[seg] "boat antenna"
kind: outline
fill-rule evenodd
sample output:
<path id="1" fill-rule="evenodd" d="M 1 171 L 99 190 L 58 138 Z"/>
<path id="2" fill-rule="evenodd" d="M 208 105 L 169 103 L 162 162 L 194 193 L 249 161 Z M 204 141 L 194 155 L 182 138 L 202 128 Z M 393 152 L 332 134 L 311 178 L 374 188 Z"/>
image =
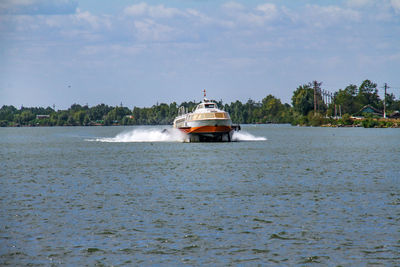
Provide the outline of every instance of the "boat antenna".
<path id="1" fill-rule="evenodd" d="M 204 88 L 204 91 L 203 89 L 204 97 L 206 97 L 206 90 Z"/>

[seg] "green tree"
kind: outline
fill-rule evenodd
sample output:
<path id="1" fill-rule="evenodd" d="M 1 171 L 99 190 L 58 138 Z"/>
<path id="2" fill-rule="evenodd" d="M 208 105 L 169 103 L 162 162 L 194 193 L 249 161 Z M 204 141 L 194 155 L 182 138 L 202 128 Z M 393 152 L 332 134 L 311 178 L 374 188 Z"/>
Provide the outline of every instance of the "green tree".
<path id="1" fill-rule="evenodd" d="M 396 99 L 393 93 L 386 95 L 386 107 L 387 111 L 393 112 L 394 111 L 399 111 L 400 109 L 400 100 L 396 100 Z"/>
<path id="2" fill-rule="evenodd" d="M 68 116 L 68 112 L 66 111 L 61 111 L 58 113 L 57 124 L 58 126 L 62 126 L 67 125 Z"/>
<path id="3" fill-rule="evenodd" d="M 105 119 L 107 122 L 107 124 L 117 123 L 121 123 L 123 118 L 127 115 L 130 115 L 131 113 L 129 109 L 125 107 L 119 107 L 117 106 L 108 112 Z"/>
<path id="4" fill-rule="evenodd" d="M 310 84 L 305 84 L 300 86 L 293 92 L 292 101 L 292 105 L 295 111 L 305 116 L 306 115 L 314 108 L 314 92 Z"/>
<path id="5" fill-rule="evenodd" d="M 0 120 L 11 121 L 13 120 L 14 116 L 17 112 L 17 109 L 13 106 L 12 105 L 8 106 L 4 104 L 0 110 Z"/>
<path id="6" fill-rule="evenodd" d="M 334 94 L 335 104 L 341 105 L 342 111 L 342 113 L 346 113 L 353 114 L 359 111 L 361 107 L 359 103 L 357 103 L 357 91 L 358 89 L 356 85 L 348 85 L 344 90 L 340 89 L 339 91 Z"/>
<path id="7" fill-rule="evenodd" d="M 379 97 L 377 88 L 377 84 L 370 81 L 371 80 L 366 80 L 364 81 L 363 81 L 359 88 L 359 91 L 357 97 L 357 101 L 360 105 L 360 107 L 361 107 L 368 104 L 373 106 L 376 108 L 383 108 L 383 105 Z"/>
<path id="8" fill-rule="evenodd" d="M 80 110 L 73 113 L 73 114 L 72 118 L 73 116 L 74 122 L 75 122 L 79 125 L 84 125 L 85 115 L 86 117 L 86 111 L 82 110 Z"/>
<path id="9" fill-rule="evenodd" d="M 170 104 L 169 107 L 169 115 L 168 113 L 169 118 L 172 118 L 172 121 L 175 117 L 176 115 L 177 117 L 178 111 L 178 107 L 176 102 L 174 102 Z"/>
<path id="10" fill-rule="evenodd" d="M 133 120 L 134 124 L 140 124 L 141 120 L 141 109 L 137 107 L 134 107 L 133 111 L 132 109 Z"/>
<path id="11" fill-rule="evenodd" d="M 86 113 L 84 117 L 83 124 L 85 126 L 89 125 L 90 123 L 90 118 L 88 114 Z"/>
<path id="12" fill-rule="evenodd" d="M 236 102 L 232 103 L 231 102 L 230 108 L 229 108 L 232 121 L 238 123 L 244 123 L 243 108 L 243 104 L 239 101 L 237 100 Z"/>
<path id="13" fill-rule="evenodd" d="M 67 121 L 67 125 L 70 126 L 76 126 L 77 124 L 77 123 L 74 118 L 73 115 L 69 115 Z"/>
<path id="14" fill-rule="evenodd" d="M 29 110 L 24 110 L 21 114 L 21 120 L 22 124 L 27 125 L 31 123 L 31 121 L 35 119 L 35 115 Z"/>
<path id="15" fill-rule="evenodd" d="M 88 113 L 91 120 L 95 121 L 99 120 L 103 120 L 105 117 L 113 108 L 107 105 L 103 104 L 99 104 L 89 109 Z"/>
<path id="16" fill-rule="evenodd" d="M 274 122 L 278 122 L 280 120 L 279 117 L 280 112 L 282 112 L 285 108 L 284 104 L 283 106 L 281 102 L 281 101 L 275 97 L 271 95 L 266 96 L 262 101 L 262 109 L 261 107 L 263 118 L 263 122 L 268 121 Z"/>

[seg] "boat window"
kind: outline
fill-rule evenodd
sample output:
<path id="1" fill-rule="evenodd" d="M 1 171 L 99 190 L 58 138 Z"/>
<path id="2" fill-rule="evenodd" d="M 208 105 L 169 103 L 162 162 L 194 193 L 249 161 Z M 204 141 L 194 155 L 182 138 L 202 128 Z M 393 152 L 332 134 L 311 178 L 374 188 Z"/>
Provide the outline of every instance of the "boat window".
<path id="1" fill-rule="evenodd" d="M 205 104 L 205 107 L 208 108 L 215 108 L 215 105 L 213 104 Z"/>
<path id="2" fill-rule="evenodd" d="M 215 113 L 215 117 L 218 118 L 226 118 L 227 116 L 226 117 L 225 113 Z"/>

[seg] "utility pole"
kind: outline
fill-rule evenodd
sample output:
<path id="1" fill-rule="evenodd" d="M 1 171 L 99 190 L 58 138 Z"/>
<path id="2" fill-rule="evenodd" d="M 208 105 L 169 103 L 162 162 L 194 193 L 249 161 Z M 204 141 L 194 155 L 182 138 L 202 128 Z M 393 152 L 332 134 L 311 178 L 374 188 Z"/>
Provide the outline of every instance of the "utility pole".
<path id="1" fill-rule="evenodd" d="M 321 90 L 321 84 L 323 84 L 316 81 L 313 81 L 314 91 L 314 115 L 317 115 L 317 108 L 319 112 L 318 94 L 322 99 Z"/>
<path id="2" fill-rule="evenodd" d="M 314 91 L 314 117 L 316 114 L 317 103 L 316 92 L 316 81 L 314 81 L 314 89 L 313 87 Z"/>
<path id="3" fill-rule="evenodd" d="M 386 97 L 387 89 L 388 87 L 386 82 L 384 85 L 384 100 L 383 104 L 384 108 L 384 118 L 386 118 Z"/>
<path id="4" fill-rule="evenodd" d="M 317 93 L 320 94 L 321 94 L 320 89 L 320 87 L 322 83 L 318 83 L 317 81 L 313 81 L 314 97 L 314 115 L 316 115 L 318 102 L 317 99 Z M 319 106 L 318 109 L 319 111 Z M 318 89 L 318 93 L 317 91 Z"/>

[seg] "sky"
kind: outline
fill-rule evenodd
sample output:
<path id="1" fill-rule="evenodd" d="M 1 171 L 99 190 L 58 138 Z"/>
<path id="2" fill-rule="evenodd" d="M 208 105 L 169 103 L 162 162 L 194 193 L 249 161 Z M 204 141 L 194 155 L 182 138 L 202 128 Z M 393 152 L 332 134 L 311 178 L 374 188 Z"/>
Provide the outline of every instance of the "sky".
<path id="1" fill-rule="evenodd" d="M 238 100 L 245 102 L 249 99 L 258 101 L 270 94 L 290 104 L 292 95 L 298 86 L 316 80 L 322 83 L 322 88 L 334 92 L 351 84 L 360 85 L 363 80 L 369 79 L 377 83 L 382 95 L 384 82 L 393 87 L 388 92 L 400 97 L 400 72 L 400 0 L 339 0 L 335 1 L 289 0 L 252 1 L 194 0 L 145 1 L 125 0 L 102 1 L 94 0 L 0 0 L 0 105 L 56 107 L 56 109 L 66 109 L 75 103 L 92 106 L 102 103 L 114 106 L 122 104 L 128 107 L 149 107 L 157 103 L 166 103 L 201 100 L 205 88 L 208 97 L 228 103 Z"/>

